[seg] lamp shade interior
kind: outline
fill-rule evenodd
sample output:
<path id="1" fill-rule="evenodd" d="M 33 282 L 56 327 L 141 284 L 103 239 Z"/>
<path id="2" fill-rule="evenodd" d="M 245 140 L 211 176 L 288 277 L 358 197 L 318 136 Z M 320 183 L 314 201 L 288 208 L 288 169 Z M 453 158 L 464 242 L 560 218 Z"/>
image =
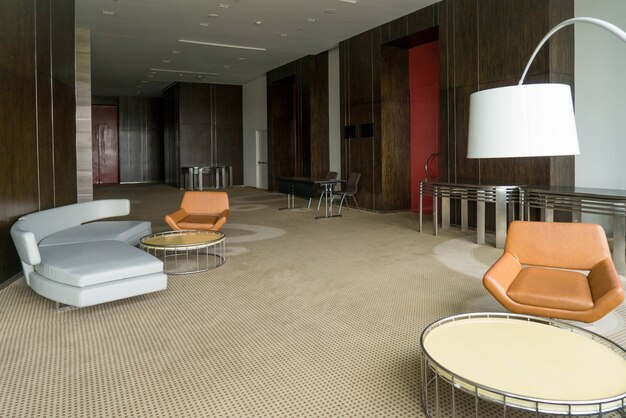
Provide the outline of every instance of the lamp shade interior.
<path id="1" fill-rule="evenodd" d="M 472 94 L 470 98 L 470 108 L 468 150 L 467 158 L 497 158 L 572 155 L 580 154 L 570 87 L 566 84 L 541 84 L 519 85 L 483 90 Z"/>

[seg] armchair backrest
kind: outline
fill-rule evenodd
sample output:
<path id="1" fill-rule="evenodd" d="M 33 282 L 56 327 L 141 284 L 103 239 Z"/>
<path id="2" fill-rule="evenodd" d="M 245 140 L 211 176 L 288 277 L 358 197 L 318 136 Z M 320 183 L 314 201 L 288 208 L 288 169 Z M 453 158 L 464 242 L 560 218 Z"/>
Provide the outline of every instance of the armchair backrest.
<path id="1" fill-rule="evenodd" d="M 185 209 L 186 212 L 192 214 L 215 214 L 220 213 L 224 210 L 229 208 L 229 203 L 228 194 L 225 192 L 199 191 L 190 191 L 185 192 L 181 203 L 181 208 Z"/>
<path id="2" fill-rule="evenodd" d="M 589 270 L 600 261 L 611 257 L 605 233 L 602 227 L 596 224 L 580 223 L 546 222 L 514 221 L 509 228 L 505 247 L 505 251 L 515 256 L 521 264 L 570 269 Z"/>

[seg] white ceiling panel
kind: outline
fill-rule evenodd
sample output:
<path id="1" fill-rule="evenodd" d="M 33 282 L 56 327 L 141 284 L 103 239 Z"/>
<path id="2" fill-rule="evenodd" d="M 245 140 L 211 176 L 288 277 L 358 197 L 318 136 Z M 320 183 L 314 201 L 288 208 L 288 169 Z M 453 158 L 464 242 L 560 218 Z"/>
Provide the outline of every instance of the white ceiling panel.
<path id="1" fill-rule="evenodd" d="M 355 5 L 338 0 L 229 0 L 217 1 L 193 0 L 76 0 L 76 27 L 90 29 L 92 42 L 92 95 L 99 96 L 136 95 L 143 96 L 158 96 L 164 87 L 178 80 L 235 84 L 244 84 L 279 66 L 309 54 L 320 53 L 357 34 L 437 2 L 437 0 L 360 0 Z M 265 48 L 266 52 L 180 43 L 179 39 Z M 151 72 L 151 68 L 176 72 Z M 219 4 L 231 6 L 226 9 Z M 114 12 L 109 15 L 102 12 Z"/>

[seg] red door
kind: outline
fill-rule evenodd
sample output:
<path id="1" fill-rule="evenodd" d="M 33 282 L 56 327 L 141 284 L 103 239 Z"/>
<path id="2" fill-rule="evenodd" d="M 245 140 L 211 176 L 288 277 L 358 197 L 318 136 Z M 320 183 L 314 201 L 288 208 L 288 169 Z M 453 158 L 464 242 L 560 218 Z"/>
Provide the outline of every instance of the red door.
<path id="1" fill-rule="evenodd" d="M 409 50 L 410 117 L 411 147 L 411 209 L 415 212 L 419 211 L 419 181 L 439 176 L 439 169 L 439 58 L 438 41 L 428 43 L 414 47 Z M 432 197 L 425 197 L 423 204 L 423 213 L 432 213 Z"/>
<path id="2" fill-rule="evenodd" d="M 93 184 L 104 184 L 119 183 L 119 161 L 118 138 L 118 110 L 117 106 L 94 105 L 92 108 L 92 154 Z"/>

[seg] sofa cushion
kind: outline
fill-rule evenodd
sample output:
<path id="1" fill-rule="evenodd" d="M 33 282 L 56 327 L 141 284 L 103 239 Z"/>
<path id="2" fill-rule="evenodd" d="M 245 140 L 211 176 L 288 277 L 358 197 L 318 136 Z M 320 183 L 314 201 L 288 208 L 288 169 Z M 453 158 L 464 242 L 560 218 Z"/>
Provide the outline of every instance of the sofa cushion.
<path id="1" fill-rule="evenodd" d="M 151 234 L 151 223 L 143 221 L 99 221 L 69 228 L 55 233 L 43 239 L 39 244 L 39 247 L 63 244 L 70 244 L 86 242 L 110 240 L 122 241 L 132 245 L 138 244 L 140 238 Z"/>
<path id="2" fill-rule="evenodd" d="M 507 290 L 507 294 L 511 299 L 520 304 L 575 311 L 582 311 L 593 308 L 594 304 L 587 277 L 579 272 L 535 267 L 529 267 L 522 270 Z"/>
<path id="3" fill-rule="evenodd" d="M 35 266 L 35 270 L 43 276 L 55 281 L 72 286 L 81 287 L 155 273 L 163 272 L 163 263 L 158 259 L 138 249 L 120 241 L 109 240 L 60 245 L 55 245 L 40 247 L 41 263 Z"/>

